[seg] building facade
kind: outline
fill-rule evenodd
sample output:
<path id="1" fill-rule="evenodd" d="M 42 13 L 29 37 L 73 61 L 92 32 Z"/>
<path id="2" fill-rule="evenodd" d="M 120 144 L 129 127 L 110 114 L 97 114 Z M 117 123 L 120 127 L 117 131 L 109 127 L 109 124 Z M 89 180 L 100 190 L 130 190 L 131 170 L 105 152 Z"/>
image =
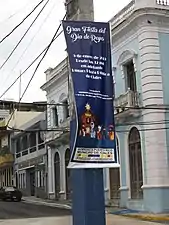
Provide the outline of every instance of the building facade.
<path id="1" fill-rule="evenodd" d="M 38 111 L 44 111 L 44 102 L 38 103 L 39 105 L 32 103 L 22 103 L 18 104 L 18 102 L 1 100 L 0 103 L 0 187 L 5 186 L 10 186 L 15 184 L 14 173 L 13 174 L 14 154 L 14 150 L 12 146 L 11 145 L 11 136 L 15 130 L 12 129 L 16 129 L 24 123 L 36 116 Z"/>
<path id="2" fill-rule="evenodd" d="M 12 146 L 15 151 L 15 160 L 14 169 L 15 183 L 18 188 L 22 191 L 23 195 L 30 196 L 35 196 L 41 198 L 47 198 L 47 157 L 45 145 L 44 140 L 45 140 L 46 120 L 46 112 L 43 112 L 38 115 L 24 124 L 19 128 L 23 130 L 27 130 L 27 132 L 22 132 L 14 134 L 12 138 Z M 29 133 L 28 130 L 32 130 Z"/>
<path id="3" fill-rule="evenodd" d="M 48 105 L 47 114 L 47 128 L 54 131 L 47 132 L 46 137 L 46 146 L 48 154 L 48 197 L 52 199 L 71 199 L 70 171 L 67 167 L 70 158 L 69 139 L 69 134 L 68 130 L 70 121 L 69 111 L 68 88 L 68 62 L 65 58 L 55 69 L 49 68 L 46 72 L 46 83 L 41 87 L 46 93 Z"/>
<path id="4" fill-rule="evenodd" d="M 132 209 L 148 211 L 156 213 L 169 211 L 169 203 L 168 199 L 169 189 L 169 162 L 168 157 L 169 147 L 168 143 L 169 139 L 168 133 L 168 113 L 169 95 L 167 86 L 169 66 L 168 65 L 169 49 L 168 45 L 169 37 L 169 0 L 133 0 L 123 9 L 111 19 L 112 41 L 112 51 L 113 69 L 115 84 L 115 112 L 117 139 L 120 155 L 120 169 L 107 169 L 106 183 L 109 190 L 108 193 L 111 202 L 117 202 L 120 206 Z"/>
<path id="5" fill-rule="evenodd" d="M 129 4 L 110 20 L 112 35 L 112 53 L 113 69 L 115 92 L 115 115 L 117 139 L 117 147 L 119 150 L 121 168 L 104 169 L 105 200 L 111 204 L 131 209 L 146 211 L 156 213 L 169 211 L 169 203 L 168 199 L 169 191 L 169 158 L 168 154 L 169 150 L 169 128 L 167 123 L 169 115 L 168 111 L 169 99 L 168 86 L 167 88 L 169 66 L 168 62 L 169 54 L 169 0 L 133 0 Z M 47 101 L 51 104 L 48 108 L 47 117 L 47 126 L 51 129 L 62 129 L 63 130 L 47 132 L 46 143 L 48 150 L 48 189 L 49 197 L 58 199 L 61 198 L 65 199 L 69 197 L 71 192 L 70 177 L 70 173 L 66 166 L 70 157 L 69 148 L 69 134 L 65 131 L 69 124 L 69 115 L 68 102 L 68 67 L 67 58 L 54 69 L 50 68 L 46 71 L 46 82 L 41 89 L 47 92 Z"/>

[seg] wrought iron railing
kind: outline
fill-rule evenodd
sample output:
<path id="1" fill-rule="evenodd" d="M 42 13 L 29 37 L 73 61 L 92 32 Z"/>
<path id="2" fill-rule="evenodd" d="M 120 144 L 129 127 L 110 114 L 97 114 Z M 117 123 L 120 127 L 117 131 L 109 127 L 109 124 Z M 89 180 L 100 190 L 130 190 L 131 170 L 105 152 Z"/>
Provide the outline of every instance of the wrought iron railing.
<path id="1" fill-rule="evenodd" d="M 169 0 L 156 0 L 156 3 L 159 5 L 169 6 Z"/>

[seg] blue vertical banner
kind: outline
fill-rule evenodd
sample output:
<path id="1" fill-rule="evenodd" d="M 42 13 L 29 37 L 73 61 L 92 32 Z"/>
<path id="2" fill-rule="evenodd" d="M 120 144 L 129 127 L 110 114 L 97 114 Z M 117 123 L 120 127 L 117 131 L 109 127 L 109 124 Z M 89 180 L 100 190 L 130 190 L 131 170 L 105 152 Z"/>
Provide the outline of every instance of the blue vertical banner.
<path id="1" fill-rule="evenodd" d="M 70 66 L 70 70 L 73 89 L 76 118 L 76 126 L 74 135 L 71 135 L 71 142 L 73 144 L 71 157 L 68 168 L 96 168 L 119 167 L 118 156 L 116 149 L 116 143 L 113 101 L 114 85 L 112 73 L 111 56 L 110 31 L 109 23 L 103 23 L 84 21 L 63 21 L 63 27 L 66 40 Z"/>

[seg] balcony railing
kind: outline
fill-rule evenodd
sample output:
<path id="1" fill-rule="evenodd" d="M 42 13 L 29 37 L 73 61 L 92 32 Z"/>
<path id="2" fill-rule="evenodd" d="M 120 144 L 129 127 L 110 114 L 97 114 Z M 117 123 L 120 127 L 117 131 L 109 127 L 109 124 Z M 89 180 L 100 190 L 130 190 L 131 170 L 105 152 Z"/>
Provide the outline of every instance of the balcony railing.
<path id="1" fill-rule="evenodd" d="M 118 97 L 115 100 L 115 105 L 114 103 L 115 109 L 115 114 L 117 114 L 128 109 L 138 107 L 139 105 L 139 94 L 130 90 L 129 89 L 126 93 L 122 94 Z"/>
<path id="2" fill-rule="evenodd" d="M 169 0 L 156 0 L 156 2 L 158 5 L 169 6 Z"/>
<path id="3" fill-rule="evenodd" d="M 27 155 L 35 152 L 38 150 L 44 149 L 45 145 L 44 143 L 41 143 L 36 146 L 31 147 L 27 149 L 23 150 L 22 151 L 15 154 L 17 159 L 18 158 L 19 158 Z"/>
<path id="4" fill-rule="evenodd" d="M 112 28 L 112 29 L 118 25 L 120 23 L 125 20 L 136 10 L 147 7 L 150 8 L 156 8 L 163 9 L 166 7 L 164 6 L 169 6 L 169 0 L 147 0 L 147 2 L 141 1 L 132 0 L 132 1 L 116 14 L 110 21 Z"/>
<path id="5" fill-rule="evenodd" d="M 132 0 L 131 2 L 120 11 L 110 20 L 112 26 L 113 26 L 123 19 L 124 19 L 130 15 L 131 15 L 131 14 L 134 10 L 135 4 L 135 0 Z"/>

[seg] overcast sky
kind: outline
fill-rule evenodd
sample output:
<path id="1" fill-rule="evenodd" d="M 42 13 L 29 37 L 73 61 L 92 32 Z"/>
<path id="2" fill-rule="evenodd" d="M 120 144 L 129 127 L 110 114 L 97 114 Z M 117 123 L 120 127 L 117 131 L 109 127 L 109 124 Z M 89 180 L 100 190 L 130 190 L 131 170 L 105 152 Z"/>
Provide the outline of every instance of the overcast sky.
<path id="1" fill-rule="evenodd" d="M 50 0 L 49 3 L 43 12 L 10 59 L 0 71 L 0 96 L 6 89 L 32 61 L 49 43 L 65 13 L 64 8 L 64 0 Z M 30 86 L 23 99 L 25 101 L 35 101 L 46 100 L 45 93 L 40 90 L 40 86 L 45 83 L 46 78 L 44 72 L 49 67 L 55 67 L 65 56 L 65 42 L 64 37 L 62 34 L 53 44 L 50 50 L 38 70 Z M 3 0 L 0 4 L 0 40 L 29 13 L 40 0 Z M 94 0 L 95 20 L 98 21 L 107 21 L 117 13 L 121 9 L 131 1 L 129 0 L 122 0 L 118 1 L 108 0 Z M 28 27 L 36 16 L 42 6 L 40 6 L 29 19 L 24 22 L 13 34 L 2 43 L 0 45 L 0 66 L 1 66 Z M 19 100 L 19 82 L 1 99 L 10 99 Z M 36 62 L 23 76 L 21 80 L 21 91 L 23 91 L 33 72 L 38 62 Z"/>

